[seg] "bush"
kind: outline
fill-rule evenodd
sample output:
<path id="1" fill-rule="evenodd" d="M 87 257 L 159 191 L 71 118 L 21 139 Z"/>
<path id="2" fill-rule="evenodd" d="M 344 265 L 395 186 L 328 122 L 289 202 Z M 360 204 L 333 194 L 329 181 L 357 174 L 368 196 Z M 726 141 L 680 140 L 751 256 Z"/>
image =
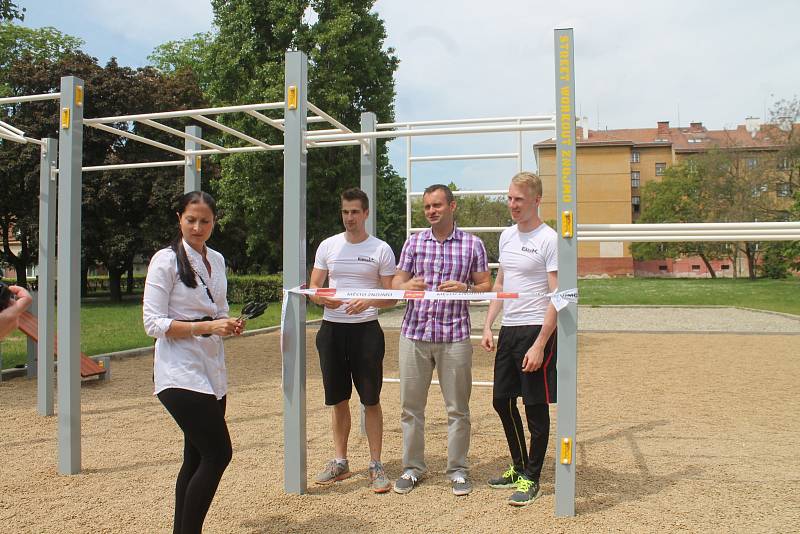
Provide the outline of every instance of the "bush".
<path id="1" fill-rule="evenodd" d="M 227 279 L 228 281 L 228 288 L 227 295 L 229 303 L 244 303 L 250 301 L 254 301 L 270 302 L 280 301 L 282 297 L 282 276 L 277 274 L 271 275 L 229 275 Z"/>

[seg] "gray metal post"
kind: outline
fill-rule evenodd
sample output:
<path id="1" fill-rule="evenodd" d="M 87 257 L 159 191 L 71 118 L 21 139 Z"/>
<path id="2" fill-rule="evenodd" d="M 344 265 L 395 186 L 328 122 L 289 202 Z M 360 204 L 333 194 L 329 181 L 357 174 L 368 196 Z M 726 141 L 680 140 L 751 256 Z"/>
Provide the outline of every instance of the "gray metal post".
<path id="1" fill-rule="evenodd" d="M 55 297 L 56 239 L 57 189 L 57 175 L 56 170 L 58 150 L 58 140 L 50 138 L 43 140 L 40 174 L 38 291 L 38 311 L 37 386 L 37 410 L 40 415 L 49 416 L 54 415 L 54 388 L 55 384 L 54 361 L 55 319 Z"/>
<path id="2" fill-rule="evenodd" d="M 61 78 L 61 88 L 59 144 L 58 223 L 58 292 L 57 329 L 59 338 L 57 375 L 58 383 L 58 430 L 59 452 L 58 469 L 60 474 L 76 474 L 81 470 L 80 397 L 80 284 L 81 250 L 81 207 L 83 116 L 83 81 L 75 77 L 70 76 Z"/>
<path id="3" fill-rule="evenodd" d="M 37 354 L 37 343 L 33 341 L 30 337 L 26 337 L 27 348 L 26 361 L 26 378 L 36 378 L 37 372 L 36 360 Z M 38 303 L 37 292 L 32 291 L 31 294 L 33 301 L 29 309 L 29 311 L 32 315 L 37 316 Z"/>
<path id="4" fill-rule="evenodd" d="M 368 149 L 361 147 L 360 170 L 360 187 L 367 195 L 369 199 L 370 207 L 368 218 L 366 222 L 366 229 L 369 234 L 376 235 L 377 193 L 377 140 L 373 138 L 367 141 Z M 376 115 L 371 112 L 361 113 L 361 132 L 372 132 L 376 131 Z"/>
<path id="5" fill-rule="evenodd" d="M 307 78 L 308 60 L 304 53 L 295 51 L 286 53 L 285 81 L 284 188 L 283 211 L 283 289 L 290 289 L 306 283 L 306 161 L 305 133 L 307 126 Z M 284 487 L 287 492 L 301 494 L 307 491 L 306 387 L 306 304 L 304 296 L 285 293 L 285 318 L 282 348 L 283 374 L 282 384 L 284 400 Z"/>
<path id="6" fill-rule="evenodd" d="M 578 244 L 575 234 L 577 226 L 577 189 L 575 123 L 574 43 L 572 28 L 555 30 L 556 124 L 557 195 L 558 247 L 558 266 L 559 289 L 577 288 L 577 266 Z M 577 304 L 571 303 L 559 312 L 557 324 L 557 373 L 558 409 L 556 434 L 555 499 L 556 516 L 575 516 L 575 499 L 577 392 Z"/>
<path id="7" fill-rule="evenodd" d="M 188 155 L 186 161 L 184 179 L 184 193 L 201 190 L 201 156 Z M 185 139 L 185 151 L 202 149 L 200 143 L 191 139 Z M 197 126 L 187 126 L 184 133 L 198 137 L 202 137 L 202 129 Z"/>

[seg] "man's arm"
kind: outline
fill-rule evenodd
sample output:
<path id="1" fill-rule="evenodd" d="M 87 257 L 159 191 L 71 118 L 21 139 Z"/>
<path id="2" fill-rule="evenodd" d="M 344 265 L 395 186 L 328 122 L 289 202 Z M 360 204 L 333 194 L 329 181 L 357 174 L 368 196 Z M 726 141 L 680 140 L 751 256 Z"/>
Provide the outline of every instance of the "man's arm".
<path id="1" fill-rule="evenodd" d="M 309 282 L 309 287 L 312 289 L 323 288 L 328 272 L 327 270 L 321 269 L 314 267 L 312 271 Z M 315 295 L 309 295 L 309 299 L 317 305 L 332 309 L 338 308 L 343 304 L 343 300 Z"/>
<path id="2" fill-rule="evenodd" d="M 386 308 L 394 306 L 398 300 L 380 299 L 353 299 L 355 300 L 348 301 L 346 307 L 346 313 L 351 315 L 360 313 L 370 307 L 381 308 Z M 383 289 L 392 289 L 392 283 L 395 275 L 381 275 L 380 278 Z"/>
<path id="3" fill-rule="evenodd" d="M 498 300 L 491 300 L 489 306 L 486 316 L 483 331 L 483 336 L 481 342 L 481 346 L 488 352 L 493 351 L 495 348 L 492 330 L 492 326 L 503 305 L 502 301 Z M 492 289 L 495 292 L 502 292 L 504 279 L 503 274 L 502 267 L 500 267 Z"/>
<path id="4" fill-rule="evenodd" d="M 557 316 L 557 312 L 554 306 L 549 302 L 542 327 L 539 334 L 531 348 L 527 351 L 523 359 L 522 371 L 527 372 L 532 372 L 537 370 L 542 366 L 544 355 L 544 349 L 546 344 L 556 327 Z M 551 292 L 556 291 L 558 284 L 557 271 L 552 271 L 547 273 L 549 287 Z"/>
<path id="5" fill-rule="evenodd" d="M 423 278 L 419 277 L 412 278 L 412 273 L 398 269 L 392 280 L 392 288 L 402 290 L 418 290 L 423 291 L 427 289 Z"/>
<path id="6" fill-rule="evenodd" d="M 24 288 L 17 286 L 9 286 L 9 290 L 15 296 L 15 300 L 6 308 L 0 314 L 0 340 L 18 328 L 18 323 L 20 315 L 29 307 L 32 302 L 32 297 Z"/>

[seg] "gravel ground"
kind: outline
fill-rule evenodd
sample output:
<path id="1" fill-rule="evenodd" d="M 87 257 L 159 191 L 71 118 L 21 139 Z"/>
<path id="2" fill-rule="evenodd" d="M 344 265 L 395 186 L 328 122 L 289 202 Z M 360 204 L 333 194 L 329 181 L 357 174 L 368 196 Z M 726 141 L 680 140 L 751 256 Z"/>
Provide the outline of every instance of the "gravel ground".
<path id="1" fill-rule="evenodd" d="M 580 306 L 578 313 L 579 332 L 700 332 L 800 334 L 800 316 L 763 311 L 728 307 L 665 307 L 643 306 L 636 307 L 606 306 L 598 307 Z M 384 328 L 400 328 L 404 307 L 398 307 L 380 315 L 380 321 Z M 488 305 L 474 304 L 470 309 L 474 334 L 479 334 L 482 330 Z M 499 328 L 501 316 L 495 320 L 495 329 Z"/>
<path id="2" fill-rule="evenodd" d="M 800 521 L 800 459 L 796 453 L 800 437 L 800 361 L 794 335 L 600 333 L 583 331 L 579 336 L 579 353 L 576 518 L 554 518 L 553 437 L 542 477 L 543 496 L 529 507 L 514 510 L 506 504 L 508 490 L 491 490 L 483 482 L 503 470 L 509 456 L 488 388 L 474 388 L 471 403 L 473 427 L 470 457 L 475 490 L 469 497 L 453 497 L 443 474 L 446 461 L 446 419 L 439 390 L 434 385 L 429 395 L 426 442 L 431 476 L 409 495 L 374 495 L 368 490 L 365 472 L 368 461 L 366 440 L 354 431 L 349 454 L 354 477 L 330 487 L 310 486 L 306 495 L 286 495 L 282 484 L 282 421 L 281 366 L 277 332 L 227 341 L 230 384 L 228 419 L 235 455 L 224 477 L 206 522 L 207 533 L 454 532 L 517 532 L 523 525 L 541 532 L 797 532 Z M 182 447 L 179 429 L 152 394 L 150 356 L 113 361 L 111 383 L 86 382 L 82 389 L 82 473 L 76 476 L 57 475 L 57 419 L 35 414 L 36 383 L 22 378 L 0 383 L 0 532 L 131 533 L 164 533 L 171 531 L 172 495 Z M 331 454 L 330 411 L 324 406 L 312 327 L 308 331 L 307 423 L 309 480 Z M 398 386 L 386 383 L 382 397 L 385 426 L 383 458 L 389 475 L 396 478 L 402 469 Z M 476 347 L 474 358 L 474 380 L 492 380 L 492 357 Z M 397 330 L 387 331 L 385 376 L 397 376 Z M 582 321 L 597 310 L 581 310 Z M 558 406 L 551 406 L 554 431 Z"/>

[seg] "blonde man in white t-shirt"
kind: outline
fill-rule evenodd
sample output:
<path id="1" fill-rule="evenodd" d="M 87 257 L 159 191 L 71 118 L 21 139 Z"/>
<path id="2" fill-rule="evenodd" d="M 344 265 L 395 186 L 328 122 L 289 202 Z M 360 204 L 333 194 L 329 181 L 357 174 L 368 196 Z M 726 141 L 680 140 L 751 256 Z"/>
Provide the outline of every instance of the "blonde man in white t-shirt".
<path id="1" fill-rule="evenodd" d="M 322 324 L 316 338 L 325 392 L 325 404 L 333 407 L 332 424 L 335 455 L 315 478 L 317 484 L 331 484 L 351 476 L 347 455 L 347 447 L 351 424 L 351 416 L 349 402 L 354 384 L 365 411 L 365 424 L 371 459 L 369 467 L 370 483 L 374 493 L 386 493 L 391 487 L 381 462 L 383 423 L 380 396 L 383 376 L 384 336 L 378 321 L 378 308 L 394 306 L 395 300 L 356 299 L 347 301 L 323 296 L 314 296 L 310 299 L 317 304 L 325 307 Z M 345 231 L 324 240 L 317 250 L 309 286 L 313 288 L 323 287 L 327 277 L 330 288 L 367 289 L 390 289 L 396 267 L 394 254 L 388 244 L 368 234 L 365 227 L 369 211 L 368 197 L 361 189 L 351 188 L 341 194 L 341 213 Z"/>
<path id="2" fill-rule="evenodd" d="M 539 496 L 539 479 L 547 447 L 550 426 L 549 403 L 556 403 L 556 310 L 546 297 L 527 300 L 492 301 L 486 317 L 481 345 L 487 352 L 495 349 L 491 327 L 502 306 L 503 316 L 494 368 L 493 405 L 501 419 L 512 459 L 512 465 L 499 478 L 488 480 L 492 488 L 517 488 L 508 501 L 513 506 L 524 506 L 534 501 Z M 557 233 L 540 219 L 538 212 L 542 195 L 541 179 L 531 172 L 520 172 L 512 178 L 508 195 L 508 206 L 515 225 L 505 230 L 500 237 L 500 266 L 493 290 L 511 292 L 551 292 L 557 289 Z M 528 426 L 531 432 L 530 451 L 526 450 L 525 432 L 517 405 L 517 397 L 522 397 Z"/>

